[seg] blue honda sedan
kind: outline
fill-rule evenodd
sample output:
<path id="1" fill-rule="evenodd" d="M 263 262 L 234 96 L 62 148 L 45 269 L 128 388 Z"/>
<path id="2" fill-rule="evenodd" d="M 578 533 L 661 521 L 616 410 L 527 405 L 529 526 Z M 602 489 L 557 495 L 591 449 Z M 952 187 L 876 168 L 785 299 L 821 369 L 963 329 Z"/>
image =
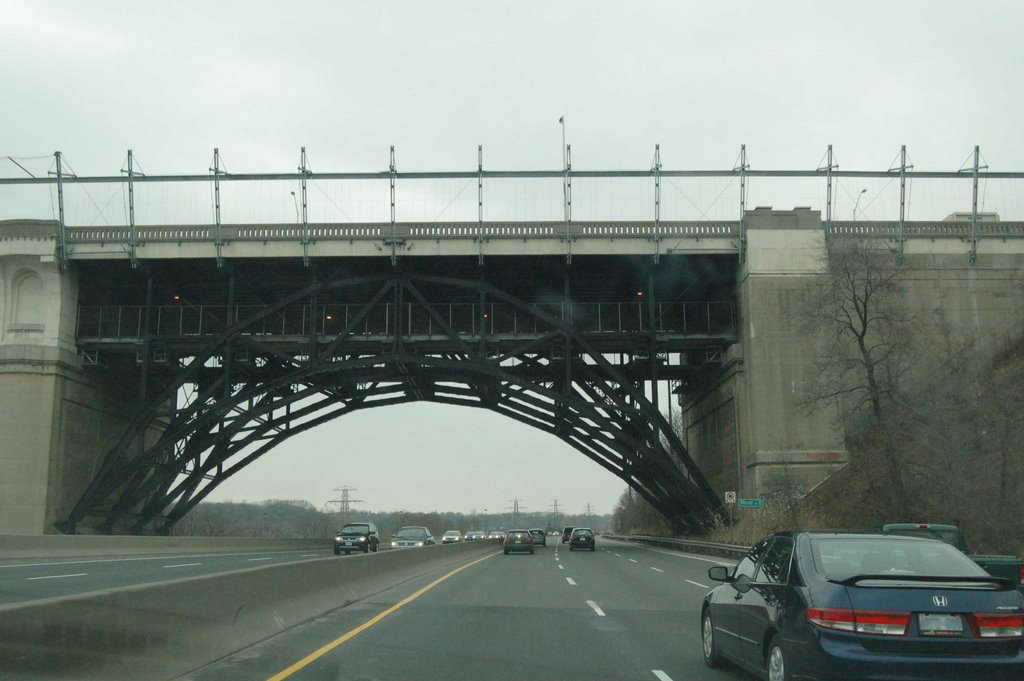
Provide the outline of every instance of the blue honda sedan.
<path id="1" fill-rule="evenodd" d="M 725 583 L 712 589 L 705 597 L 700 618 L 704 660 L 712 668 L 727 660 L 769 681 L 849 681 L 880 680 L 919 681 L 1019 681 L 1024 678 L 1024 597 L 1011 581 L 990 576 L 954 547 L 935 539 L 831 532 L 789 532 L 772 535 L 756 544 L 731 573 L 722 565 L 709 568 L 709 578 Z"/>

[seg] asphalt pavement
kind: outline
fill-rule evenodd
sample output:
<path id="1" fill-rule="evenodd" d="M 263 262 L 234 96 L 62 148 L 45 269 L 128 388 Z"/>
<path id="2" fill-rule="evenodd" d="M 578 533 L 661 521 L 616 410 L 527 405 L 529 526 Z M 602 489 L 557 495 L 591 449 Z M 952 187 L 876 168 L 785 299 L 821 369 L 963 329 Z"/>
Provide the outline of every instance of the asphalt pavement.
<path id="1" fill-rule="evenodd" d="M 190 681 L 321 681 L 343 679 L 406 681 L 531 679 L 559 681 L 610 679 L 649 679 L 653 681 L 732 681 L 751 678 L 735 669 L 710 670 L 702 662 L 699 633 L 699 608 L 710 585 L 706 569 L 719 560 L 598 538 L 597 552 L 570 551 L 555 538 L 534 554 L 501 555 L 500 551 L 471 563 L 455 573 L 441 571 L 408 582 L 294 628 L 184 677 Z"/>
<path id="2" fill-rule="evenodd" d="M 244 552 L 228 554 L 195 554 L 163 556 L 137 556 L 0 562 L 0 604 L 15 603 L 122 587 L 238 570 L 259 566 L 323 558 L 333 555 L 329 544 L 322 550 L 258 552 Z M 358 555 L 344 558 L 357 559 Z"/>

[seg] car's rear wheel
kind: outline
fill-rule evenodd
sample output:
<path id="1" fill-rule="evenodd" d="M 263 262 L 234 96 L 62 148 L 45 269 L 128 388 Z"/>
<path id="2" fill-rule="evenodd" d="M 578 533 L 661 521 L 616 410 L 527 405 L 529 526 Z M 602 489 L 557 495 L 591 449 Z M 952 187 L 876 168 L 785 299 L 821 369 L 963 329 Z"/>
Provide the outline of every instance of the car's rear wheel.
<path id="1" fill-rule="evenodd" d="M 774 636 L 768 646 L 767 664 L 769 681 L 790 681 L 790 677 L 779 637 Z"/>
<path id="2" fill-rule="evenodd" d="M 531 554 L 529 555 L 534 555 L 535 552 L 534 549 L 530 549 L 529 553 Z"/>
<path id="3" fill-rule="evenodd" d="M 503 551 L 504 555 L 509 555 L 510 551 L 506 549 L 506 550 Z"/>
<path id="4" fill-rule="evenodd" d="M 709 610 L 706 610 L 702 618 L 702 640 L 703 656 L 705 663 L 708 667 L 715 668 L 722 665 L 723 659 L 720 655 L 716 643 L 713 623 Z"/>
<path id="5" fill-rule="evenodd" d="M 345 552 L 344 550 L 344 555 L 350 555 L 350 551 L 346 550 Z"/>

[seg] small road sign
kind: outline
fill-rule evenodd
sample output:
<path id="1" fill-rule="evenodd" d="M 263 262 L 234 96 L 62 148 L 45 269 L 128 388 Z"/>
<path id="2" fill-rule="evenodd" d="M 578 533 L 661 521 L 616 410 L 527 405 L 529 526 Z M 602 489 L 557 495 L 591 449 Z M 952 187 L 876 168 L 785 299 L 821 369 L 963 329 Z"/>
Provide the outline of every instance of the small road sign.
<path id="1" fill-rule="evenodd" d="M 730 504 L 735 504 L 737 500 L 737 493 L 734 491 L 726 491 L 724 497 L 725 503 Z"/>
<path id="2" fill-rule="evenodd" d="M 761 499 L 738 499 L 738 506 L 743 507 L 759 508 L 764 506 L 764 501 Z"/>

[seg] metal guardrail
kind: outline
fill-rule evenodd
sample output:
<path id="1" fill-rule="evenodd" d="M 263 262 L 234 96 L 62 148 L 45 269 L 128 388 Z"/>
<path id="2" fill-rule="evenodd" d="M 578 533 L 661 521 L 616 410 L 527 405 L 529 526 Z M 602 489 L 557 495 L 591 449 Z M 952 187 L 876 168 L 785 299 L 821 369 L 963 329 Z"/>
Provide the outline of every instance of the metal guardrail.
<path id="1" fill-rule="evenodd" d="M 680 549 L 687 549 L 699 552 L 714 553 L 721 553 L 738 557 L 745 555 L 751 547 L 747 546 L 696 540 L 689 540 L 666 537 L 639 535 L 616 535 L 608 534 L 607 537 L 627 541 L 644 543 Z"/>

